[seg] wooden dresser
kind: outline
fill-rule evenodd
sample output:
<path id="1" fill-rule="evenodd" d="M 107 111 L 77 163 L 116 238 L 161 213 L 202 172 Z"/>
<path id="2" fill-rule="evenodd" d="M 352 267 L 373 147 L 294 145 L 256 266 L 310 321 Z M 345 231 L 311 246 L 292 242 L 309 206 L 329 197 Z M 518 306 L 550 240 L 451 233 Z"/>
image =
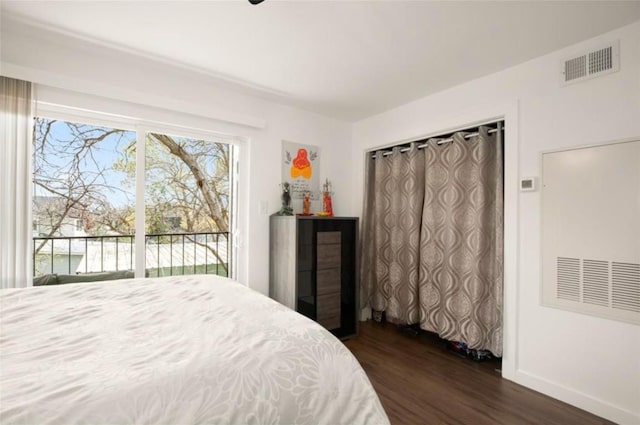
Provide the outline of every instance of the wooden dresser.
<path id="1" fill-rule="evenodd" d="M 357 333 L 357 311 L 358 307 L 357 286 L 357 241 L 358 219 L 349 217 L 334 217 L 330 218 L 272 215 L 270 222 L 270 297 L 316 321 L 340 338 L 352 336 Z"/>

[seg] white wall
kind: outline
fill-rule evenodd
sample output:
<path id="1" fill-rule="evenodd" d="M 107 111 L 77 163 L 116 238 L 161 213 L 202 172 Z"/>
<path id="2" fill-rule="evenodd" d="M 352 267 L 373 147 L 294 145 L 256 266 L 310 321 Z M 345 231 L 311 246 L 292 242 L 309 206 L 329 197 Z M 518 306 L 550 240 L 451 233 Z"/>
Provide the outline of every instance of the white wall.
<path id="1" fill-rule="evenodd" d="M 243 161 L 240 165 L 241 177 L 245 179 L 241 208 L 241 227 L 240 280 L 262 293 L 268 294 L 268 214 L 260 214 L 260 202 L 267 202 L 269 215 L 280 208 L 280 164 L 281 140 L 317 145 L 321 148 L 320 178 L 327 177 L 334 182 L 336 214 L 347 214 L 351 194 L 349 149 L 345 156 L 344 148 L 351 140 L 351 125 L 248 94 L 248 90 L 233 89 L 204 75 L 136 55 L 23 24 L 3 20 L 0 74 L 37 83 L 39 100 L 201 129 L 243 137 L 245 141 L 241 146 Z"/>
<path id="2" fill-rule="evenodd" d="M 353 124 L 353 156 L 357 159 L 353 177 L 357 193 L 351 206 L 354 213 L 361 210 L 364 150 L 413 139 L 503 115 L 506 119 L 506 203 L 514 223 L 505 222 L 506 242 L 515 241 L 513 253 L 506 249 L 505 303 L 505 356 L 506 366 L 505 377 L 620 423 L 640 424 L 640 327 L 632 325 L 544 307 L 540 306 L 540 191 L 520 193 L 514 190 L 519 176 L 540 176 L 540 152 L 566 147 L 585 145 L 640 136 L 640 21 L 597 38 L 405 105 Z M 560 86 L 560 62 L 567 55 L 620 38 L 621 60 L 620 72 L 565 87 Z"/>

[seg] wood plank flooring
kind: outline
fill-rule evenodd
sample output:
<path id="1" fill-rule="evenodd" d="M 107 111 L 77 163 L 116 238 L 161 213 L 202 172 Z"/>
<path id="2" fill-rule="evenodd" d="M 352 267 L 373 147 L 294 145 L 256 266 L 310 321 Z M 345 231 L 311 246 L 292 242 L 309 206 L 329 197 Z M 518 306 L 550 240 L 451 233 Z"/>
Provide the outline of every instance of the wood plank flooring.
<path id="1" fill-rule="evenodd" d="M 369 321 L 361 323 L 359 335 L 345 342 L 366 371 L 393 425 L 430 424 L 519 424 L 571 425 L 612 424 L 609 421 L 501 378 L 500 373 L 494 369 L 501 367 L 499 361 L 479 362 L 460 357 L 446 349 L 446 344 L 432 334 L 421 334 L 415 338 L 399 331 L 396 326 Z"/>

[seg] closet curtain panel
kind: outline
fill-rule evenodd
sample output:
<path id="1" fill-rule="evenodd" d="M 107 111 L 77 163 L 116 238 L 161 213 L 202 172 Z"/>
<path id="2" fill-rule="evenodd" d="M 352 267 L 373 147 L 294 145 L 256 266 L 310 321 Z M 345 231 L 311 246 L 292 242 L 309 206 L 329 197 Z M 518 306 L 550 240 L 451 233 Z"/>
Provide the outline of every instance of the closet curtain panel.
<path id="1" fill-rule="evenodd" d="M 0 288 L 26 287 L 32 284 L 31 237 L 31 210 L 30 197 L 31 171 L 31 149 L 33 130 L 32 83 L 0 76 L 0 129 L 2 140 L 0 150 L 0 200 L 2 211 L 0 218 Z"/>
<path id="2" fill-rule="evenodd" d="M 420 277 L 419 290 L 421 318 L 420 325 L 422 329 L 438 333 L 444 339 L 465 342 L 471 349 L 486 349 L 498 356 L 502 356 L 503 268 L 503 168 L 501 131 L 489 136 L 487 127 L 480 127 L 478 135 L 465 140 L 462 133 L 455 134 L 451 143 L 438 145 L 436 140 L 430 140 L 425 151 L 425 198 L 420 235 Z"/>
<path id="3" fill-rule="evenodd" d="M 502 353 L 503 170 L 501 132 L 489 136 L 487 127 L 480 127 L 478 135 L 465 140 L 464 133 L 455 133 L 452 142 L 439 144 L 437 139 L 429 140 L 426 148 L 418 150 L 414 142 L 409 152 L 401 153 L 399 147 L 386 157 L 381 150 L 366 162 L 365 199 L 363 211 L 361 275 L 362 307 L 372 307 L 375 316 L 383 312 L 388 321 L 400 324 L 419 324 L 422 329 L 438 333 L 444 339 L 466 342 L 470 348 L 489 350 L 499 357 Z"/>
<path id="4" fill-rule="evenodd" d="M 419 150 L 415 142 L 408 152 L 402 153 L 398 147 L 394 148 L 391 155 L 385 156 L 379 151 L 373 161 L 373 194 L 369 203 L 364 221 L 369 231 L 365 231 L 366 235 L 374 234 L 366 240 L 369 245 L 364 247 L 367 257 L 362 262 L 364 269 L 362 274 L 369 285 L 363 292 L 370 294 L 370 306 L 376 311 L 384 311 L 388 321 L 400 324 L 411 324 L 418 323 L 420 318 L 418 293 L 420 250 L 420 229 L 424 191 L 424 150 Z"/>

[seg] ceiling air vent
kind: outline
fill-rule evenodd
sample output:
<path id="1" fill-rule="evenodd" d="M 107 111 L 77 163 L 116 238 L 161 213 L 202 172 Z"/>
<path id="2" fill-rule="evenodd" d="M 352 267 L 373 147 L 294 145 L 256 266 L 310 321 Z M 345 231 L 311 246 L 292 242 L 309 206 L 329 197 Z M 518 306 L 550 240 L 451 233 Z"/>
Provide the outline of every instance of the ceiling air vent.
<path id="1" fill-rule="evenodd" d="M 566 82 L 585 77 L 587 75 L 586 64 L 586 54 L 578 57 L 565 61 L 564 73 L 564 77 Z"/>
<path id="2" fill-rule="evenodd" d="M 563 60 L 562 69 L 562 83 L 567 84 L 588 79 L 618 71 L 619 69 L 619 42 L 617 41 L 604 47 L 590 50 Z"/>

